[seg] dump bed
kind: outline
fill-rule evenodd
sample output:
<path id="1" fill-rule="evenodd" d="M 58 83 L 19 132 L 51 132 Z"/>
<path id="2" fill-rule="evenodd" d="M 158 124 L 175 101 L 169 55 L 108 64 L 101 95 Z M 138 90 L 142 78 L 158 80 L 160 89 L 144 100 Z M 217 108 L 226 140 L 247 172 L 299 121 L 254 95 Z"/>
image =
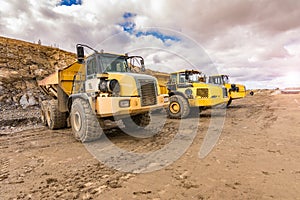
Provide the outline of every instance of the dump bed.
<path id="1" fill-rule="evenodd" d="M 69 96 L 73 93 L 73 86 L 74 80 L 81 81 L 82 83 L 84 76 L 85 78 L 85 71 L 82 64 L 76 62 L 63 69 L 61 69 L 57 71 L 40 81 L 38 81 L 38 84 L 42 91 L 48 95 L 49 95 L 56 99 L 58 98 L 58 89 L 61 88 L 64 93 Z M 75 76 L 78 75 L 80 76 Z"/>
<path id="2" fill-rule="evenodd" d="M 155 76 L 157 78 L 160 89 L 161 94 L 168 94 L 167 85 L 166 87 L 168 80 L 169 82 L 169 77 L 170 75 L 168 74 L 156 72 L 156 73 L 153 74 L 153 76 Z"/>
<path id="3" fill-rule="evenodd" d="M 56 99 L 57 98 L 57 94 L 58 78 L 58 72 L 54 72 L 54 73 L 50 75 L 42 80 L 38 81 L 38 84 L 41 89 L 44 93 L 53 97 Z"/>

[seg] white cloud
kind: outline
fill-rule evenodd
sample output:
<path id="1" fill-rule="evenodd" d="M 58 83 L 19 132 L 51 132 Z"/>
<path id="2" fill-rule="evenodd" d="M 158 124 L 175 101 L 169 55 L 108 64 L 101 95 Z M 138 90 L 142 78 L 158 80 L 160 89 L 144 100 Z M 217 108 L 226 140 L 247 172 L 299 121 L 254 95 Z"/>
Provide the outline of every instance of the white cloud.
<path id="1" fill-rule="evenodd" d="M 26 0 L 22 1 L 14 0 L 8 1 L 0 0 L 0 29 L 1 35 L 29 41 L 42 40 L 42 44 L 49 45 L 55 44 L 64 49 L 74 51 L 76 43 L 85 43 L 96 48 L 119 53 L 131 51 L 138 53 L 145 57 L 147 66 L 155 70 L 167 71 L 188 68 L 198 68 L 207 73 L 215 73 L 217 68 L 222 73 L 231 75 L 233 80 L 248 84 L 252 87 L 263 87 L 267 84 L 271 87 L 285 87 L 285 83 L 281 82 L 286 73 L 299 70 L 300 59 L 299 54 L 300 44 L 299 40 L 300 30 L 300 1 L 289 0 L 285 1 L 262 1 L 240 0 L 218 1 L 213 0 L 197 1 L 166 0 L 162 1 L 153 0 L 141 2 L 136 0 L 126 1 L 104 0 L 99 1 L 89 0 L 83 0 L 82 5 L 58 6 L 60 0 Z M 137 15 L 130 20 L 135 24 L 136 31 L 144 30 L 148 27 L 160 27 L 159 31 L 166 35 L 180 37 L 181 41 L 167 40 L 163 43 L 161 39 L 151 35 L 137 37 L 124 31 L 120 24 L 128 20 L 122 17 L 125 12 L 135 13 Z"/>

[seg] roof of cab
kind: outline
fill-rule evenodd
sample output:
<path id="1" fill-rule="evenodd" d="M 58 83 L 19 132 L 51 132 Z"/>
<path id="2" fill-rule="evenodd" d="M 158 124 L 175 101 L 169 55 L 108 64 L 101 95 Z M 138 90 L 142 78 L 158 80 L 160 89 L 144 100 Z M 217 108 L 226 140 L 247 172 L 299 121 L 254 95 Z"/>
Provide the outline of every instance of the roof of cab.
<path id="1" fill-rule="evenodd" d="M 126 55 L 124 54 L 111 53 L 103 52 L 96 52 L 98 53 L 93 53 L 89 55 L 86 56 L 89 57 L 95 54 L 100 55 L 116 56 L 121 56 L 122 57 Z"/>
<path id="2" fill-rule="evenodd" d="M 184 73 L 187 71 L 189 72 L 196 73 L 202 73 L 202 72 L 197 70 L 191 69 L 184 69 L 177 71 L 170 74 Z"/>
<path id="3" fill-rule="evenodd" d="M 228 76 L 230 75 L 222 74 L 219 74 L 215 75 L 211 75 L 208 77 L 215 77 L 224 76 Z"/>

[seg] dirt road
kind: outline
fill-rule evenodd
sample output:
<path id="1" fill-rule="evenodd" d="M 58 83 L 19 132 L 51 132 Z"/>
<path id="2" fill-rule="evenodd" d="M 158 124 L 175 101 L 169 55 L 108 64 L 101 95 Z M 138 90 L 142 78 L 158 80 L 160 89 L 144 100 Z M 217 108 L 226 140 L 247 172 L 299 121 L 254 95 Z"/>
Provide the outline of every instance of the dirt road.
<path id="1" fill-rule="evenodd" d="M 74 140 L 70 129 L 51 131 L 41 126 L 36 126 L 31 129 L 18 132 L 12 131 L 8 134 L 0 134 L 0 199 L 300 199 L 300 119 L 300 95 L 285 95 L 264 91 L 247 98 L 235 101 L 227 111 L 225 123 L 220 137 L 214 149 L 207 157 L 200 159 L 198 153 L 211 119 L 208 110 L 200 114 L 200 124 L 195 139 L 184 155 L 172 164 L 160 170 L 143 174 L 125 173 L 110 168 L 99 162 L 86 150 L 85 146 Z M 160 149 L 171 141 L 175 134 L 174 127 L 178 127 L 179 120 L 168 120 L 161 134 L 145 139 L 130 137 L 117 128 L 106 135 L 116 145 L 127 150 L 145 152 Z"/>

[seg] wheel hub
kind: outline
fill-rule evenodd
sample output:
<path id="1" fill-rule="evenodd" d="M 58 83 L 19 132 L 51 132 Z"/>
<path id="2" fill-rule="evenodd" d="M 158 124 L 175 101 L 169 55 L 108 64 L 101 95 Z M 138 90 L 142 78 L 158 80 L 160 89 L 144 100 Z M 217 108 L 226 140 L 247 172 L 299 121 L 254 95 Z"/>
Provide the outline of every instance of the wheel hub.
<path id="1" fill-rule="evenodd" d="M 49 110 L 47 110 L 45 114 L 46 116 L 46 120 L 49 127 L 51 123 L 51 114 Z"/>
<path id="2" fill-rule="evenodd" d="M 178 113 L 180 110 L 180 105 L 176 102 L 172 102 L 170 105 L 170 111 L 173 113 Z"/>
<path id="3" fill-rule="evenodd" d="M 79 112 L 75 112 L 77 113 L 74 113 L 74 128 L 77 132 L 78 131 L 80 130 L 82 125 L 80 113 Z"/>

